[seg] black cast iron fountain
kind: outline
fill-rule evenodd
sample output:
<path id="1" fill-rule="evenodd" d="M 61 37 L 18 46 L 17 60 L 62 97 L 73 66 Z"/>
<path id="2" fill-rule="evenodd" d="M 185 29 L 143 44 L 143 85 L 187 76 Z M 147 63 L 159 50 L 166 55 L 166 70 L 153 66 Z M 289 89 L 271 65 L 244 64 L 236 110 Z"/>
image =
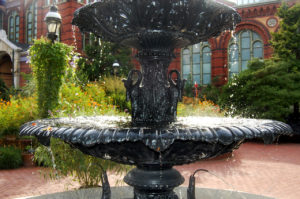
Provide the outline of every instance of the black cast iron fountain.
<path id="1" fill-rule="evenodd" d="M 87 154 L 100 158 L 109 159 L 123 164 L 136 165 L 136 167 L 125 176 L 124 181 L 134 187 L 134 199 L 178 199 L 173 189 L 184 182 L 183 176 L 172 166 L 190 163 L 199 160 L 214 157 L 238 148 L 245 139 L 262 138 L 268 143 L 273 142 L 279 135 L 292 133 L 291 128 L 282 122 L 267 120 L 216 118 L 194 117 L 176 118 L 177 104 L 181 99 L 184 83 L 178 71 L 173 70 L 168 73 L 168 67 L 174 56 L 173 49 L 183 47 L 204 41 L 211 37 L 219 35 L 222 31 L 231 30 L 240 22 L 240 17 L 234 9 L 214 1 L 202 0 L 103 0 L 79 8 L 74 15 L 73 24 L 79 27 L 81 31 L 91 32 L 104 40 L 120 43 L 138 50 L 137 57 L 142 66 L 142 70 L 132 70 L 124 82 L 127 92 L 127 99 L 131 101 L 132 111 L 132 122 L 128 121 L 122 117 L 113 117 L 105 116 L 47 119 L 30 122 L 22 126 L 20 135 L 35 135 L 43 144 L 49 144 L 50 137 L 59 138 Z M 135 82 L 132 77 L 135 73 L 138 77 Z"/>

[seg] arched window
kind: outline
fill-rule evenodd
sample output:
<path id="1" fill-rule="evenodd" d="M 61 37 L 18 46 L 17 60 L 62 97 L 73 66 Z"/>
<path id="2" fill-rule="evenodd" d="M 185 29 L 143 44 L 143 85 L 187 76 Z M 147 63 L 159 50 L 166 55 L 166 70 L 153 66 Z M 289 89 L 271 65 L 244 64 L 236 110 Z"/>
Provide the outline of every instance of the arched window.
<path id="1" fill-rule="evenodd" d="M 19 29 L 20 25 L 20 19 L 19 15 L 16 15 L 15 20 L 15 41 L 18 42 L 19 42 L 19 35 L 20 27 Z"/>
<path id="2" fill-rule="evenodd" d="M 247 69 L 247 62 L 253 58 L 263 58 L 263 43 L 261 38 L 256 32 L 249 30 L 244 30 L 235 34 L 233 38 L 230 40 L 228 48 L 228 57 L 229 73 L 229 77 L 231 77 L 235 74 L 237 74 L 242 71 L 246 69 Z"/>
<path id="3" fill-rule="evenodd" d="M 182 49 L 182 60 L 181 58 L 182 66 L 182 77 L 185 79 L 189 79 L 190 76 L 192 79 L 192 83 L 197 82 L 197 84 L 205 85 L 211 83 L 211 51 L 208 42 L 200 42 L 202 43 L 195 44 L 184 49 Z"/>
<path id="4" fill-rule="evenodd" d="M 14 39 L 14 16 L 12 15 L 10 16 L 9 17 L 9 38 L 12 42 Z"/>
<path id="5" fill-rule="evenodd" d="M 51 1 L 49 0 L 45 0 L 45 6 L 49 6 L 51 3 Z"/>
<path id="6" fill-rule="evenodd" d="M 14 10 L 8 18 L 8 29 L 9 39 L 12 41 L 19 42 L 19 30 L 20 22 L 20 18 L 17 12 L 15 11 Z"/>
<path id="7" fill-rule="evenodd" d="M 26 14 L 26 33 L 27 43 L 32 43 L 33 39 L 36 39 L 37 35 L 37 1 L 34 1 L 28 8 Z"/>
<path id="8" fill-rule="evenodd" d="M 33 16 L 32 12 L 28 12 L 27 15 L 27 43 L 31 43 L 33 39 Z"/>
<path id="9" fill-rule="evenodd" d="M 3 29 L 3 16 L 4 18 L 3 14 L 4 15 L 1 9 L 0 12 L 0 30 Z"/>

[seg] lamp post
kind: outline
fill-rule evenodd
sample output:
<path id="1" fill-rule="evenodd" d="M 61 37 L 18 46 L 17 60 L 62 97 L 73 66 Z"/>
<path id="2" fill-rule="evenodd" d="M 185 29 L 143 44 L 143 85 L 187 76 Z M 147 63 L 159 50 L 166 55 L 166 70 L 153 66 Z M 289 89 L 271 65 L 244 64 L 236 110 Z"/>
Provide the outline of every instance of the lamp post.
<path id="1" fill-rule="evenodd" d="M 115 77 L 119 69 L 120 65 L 117 60 L 115 60 L 112 66 L 113 66 L 114 73 Z"/>
<path id="2" fill-rule="evenodd" d="M 48 31 L 47 36 L 52 42 L 53 43 L 56 39 L 58 35 L 57 34 L 60 28 L 62 20 L 61 16 L 58 12 L 58 10 L 56 6 L 54 5 L 52 6 L 51 6 L 50 10 L 46 15 L 44 21 L 46 22 Z"/>

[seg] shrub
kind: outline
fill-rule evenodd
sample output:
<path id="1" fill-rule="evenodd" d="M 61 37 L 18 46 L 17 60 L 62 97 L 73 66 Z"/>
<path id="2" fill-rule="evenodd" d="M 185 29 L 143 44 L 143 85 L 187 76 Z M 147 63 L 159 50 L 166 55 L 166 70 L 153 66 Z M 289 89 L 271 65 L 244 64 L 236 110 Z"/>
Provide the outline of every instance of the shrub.
<path id="1" fill-rule="evenodd" d="M 30 72 L 30 74 L 22 73 L 22 77 L 26 80 L 26 83 L 24 87 L 23 85 L 21 92 L 20 91 L 21 96 L 26 97 L 30 97 L 34 95 L 36 91 L 36 87 L 35 82 L 33 78 L 33 76 Z"/>
<path id="2" fill-rule="evenodd" d="M 38 117 L 37 108 L 36 98 L 34 97 L 27 97 L 23 98 L 19 96 L 13 96 L 10 101 L 6 101 L 0 100 L 0 135 L 16 135 L 19 133 L 19 129 L 21 125 L 25 123 L 35 119 Z"/>
<path id="3" fill-rule="evenodd" d="M 104 170 L 113 170 L 116 172 L 122 172 L 127 170 L 131 167 L 126 166 L 110 161 L 101 159 L 84 154 L 77 149 L 71 147 L 67 144 L 60 140 L 52 138 L 51 141 L 51 152 L 44 147 L 35 154 L 35 158 L 38 163 L 42 162 L 49 164 L 51 159 L 51 155 L 53 155 L 55 162 L 54 171 L 50 173 L 50 178 L 55 179 L 59 176 L 68 176 L 70 175 L 82 185 L 82 187 L 89 187 L 98 186 L 101 181 L 102 170 L 98 165 L 102 166 Z"/>
<path id="4" fill-rule="evenodd" d="M 220 109 L 218 105 L 209 100 L 204 100 L 187 97 L 185 97 L 187 96 L 183 97 L 183 103 L 179 103 L 178 106 L 178 116 L 204 116 L 219 117 L 223 117 L 224 115 L 224 113 L 220 111 Z"/>
<path id="5" fill-rule="evenodd" d="M 52 114 L 52 116 L 59 117 L 69 116 L 92 115 L 98 115 L 105 114 L 116 113 L 116 110 L 113 105 L 107 103 L 108 99 L 105 99 L 105 93 L 103 89 L 96 83 L 88 84 L 84 90 L 72 83 L 63 83 L 61 91 L 59 98 L 59 105 Z"/>
<path id="6" fill-rule="evenodd" d="M 214 86 L 209 84 L 210 85 L 205 86 L 201 86 L 200 89 L 198 98 L 199 97 L 203 102 L 204 99 L 204 101 L 208 100 L 211 101 L 216 104 L 218 103 L 220 94 L 220 89 Z"/>
<path id="7" fill-rule="evenodd" d="M 7 101 L 9 101 L 10 97 L 9 96 L 9 90 L 2 79 L 0 77 L 0 99 Z"/>
<path id="8" fill-rule="evenodd" d="M 102 85 L 108 98 L 108 103 L 112 103 L 112 104 L 117 106 L 117 107 L 120 111 L 124 111 L 126 109 L 131 110 L 130 102 L 127 102 L 126 99 L 126 90 L 122 81 L 121 79 L 122 78 L 110 76 L 112 77 L 104 77 L 103 80 Z"/>
<path id="9" fill-rule="evenodd" d="M 22 165 L 22 161 L 21 150 L 18 149 L 13 147 L 0 147 L 0 169 L 12 169 L 20 167 Z"/>
<path id="10" fill-rule="evenodd" d="M 263 61 L 261 60 L 256 60 L 249 62 L 248 69 L 242 72 L 237 76 L 233 77 L 223 89 L 220 99 L 221 108 L 227 110 L 228 114 L 235 115 L 239 115 L 245 117 L 265 118 L 270 119 L 282 120 L 284 121 L 288 114 L 292 112 L 290 109 L 294 102 L 300 100 L 300 72 L 292 70 L 293 66 L 292 64 L 284 61 L 276 61 L 272 59 Z"/>
<path id="11" fill-rule="evenodd" d="M 113 64 L 116 59 L 119 62 L 120 66 L 118 73 L 122 75 L 127 74 L 132 67 L 131 56 L 131 49 L 127 47 L 122 47 L 116 43 L 112 43 L 103 41 L 91 34 L 90 41 L 90 46 L 88 44 L 84 50 L 86 56 L 79 59 L 77 68 L 76 72 L 77 78 L 81 84 L 85 84 L 89 82 L 98 81 L 101 77 L 113 74 Z"/>

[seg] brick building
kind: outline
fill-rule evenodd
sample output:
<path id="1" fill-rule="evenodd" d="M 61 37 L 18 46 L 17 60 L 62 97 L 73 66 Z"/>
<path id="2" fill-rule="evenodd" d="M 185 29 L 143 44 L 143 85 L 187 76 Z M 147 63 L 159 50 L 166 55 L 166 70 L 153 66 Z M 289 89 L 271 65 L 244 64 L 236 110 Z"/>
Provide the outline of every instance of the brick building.
<path id="1" fill-rule="evenodd" d="M 179 70 L 184 78 L 191 77 L 193 82 L 197 82 L 202 85 L 213 83 L 220 85 L 225 84 L 232 75 L 238 73 L 246 68 L 248 60 L 254 57 L 261 58 L 269 58 L 272 54 L 272 49 L 269 42 L 271 38 L 271 33 L 277 31 L 279 27 L 279 22 L 278 18 L 275 14 L 277 9 L 281 4 L 281 0 L 237 0 L 236 4 L 226 0 L 217 0 L 220 2 L 235 7 L 242 17 L 242 22 L 238 24 L 234 32 L 225 32 L 220 36 L 216 38 L 210 38 L 207 42 L 203 42 L 183 49 L 175 49 L 176 56 L 169 69 L 175 69 Z M 14 85 L 16 88 L 25 83 L 20 76 L 21 72 L 29 73 L 30 69 L 27 62 L 27 49 L 34 39 L 39 38 L 46 35 L 47 31 L 44 18 L 50 7 L 54 2 L 57 6 L 58 10 L 62 17 L 62 24 L 59 38 L 61 42 L 71 45 L 75 45 L 79 53 L 84 45 L 81 34 L 77 29 L 70 24 L 73 17 L 73 13 L 78 7 L 95 0 L 0 0 L 0 78 L 4 79 L 8 86 Z M 300 1 L 300 0 L 286 0 L 290 6 Z"/>
<path id="2" fill-rule="evenodd" d="M 57 5 L 58 11 L 62 17 L 62 24 L 59 39 L 60 41 L 69 45 L 73 45 L 77 47 L 78 51 L 81 51 L 82 47 L 81 35 L 77 28 L 73 27 L 71 23 L 74 11 L 85 3 L 86 0 L 10 0 L 0 0 L 5 5 L 0 6 L 0 78 L 4 79 L 5 83 L 9 86 L 14 85 L 17 89 L 20 85 L 24 85 L 24 81 L 21 77 L 21 72 L 26 73 L 30 72 L 30 68 L 27 62 L 27 51 L 29 47 L 33 42 L 33 40 L 47 35 L 47 29 L 44 18 L 50 7 L 53 3 Z"/>

